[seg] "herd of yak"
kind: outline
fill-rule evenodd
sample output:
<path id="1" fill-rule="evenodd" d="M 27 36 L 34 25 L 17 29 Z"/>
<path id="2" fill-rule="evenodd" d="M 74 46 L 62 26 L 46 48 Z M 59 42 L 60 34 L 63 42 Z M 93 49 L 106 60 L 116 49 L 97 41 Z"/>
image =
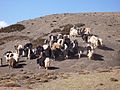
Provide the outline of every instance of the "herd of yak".
<path id="1" fill-rule="evenodd" d="M 37 65 L 38 63 L 41 69 L 41 67 L 47 69 L 50 67 L 51 59 L 52 61 L 57 60 L 62 60 L 69 59 L 77 57 L 79 59 L 83 53 L 83 52 L 87 52 L 85 54 L 88 59 L 91 59 L 95 49 L 98 47 L 100 47 L 104 44 L 103 43 L 102 39 L 97 36 L 93 35 L 91 32 L 91 28 L 81 28 L 74 26 L 70 29 L 69 35 L 58 34 L 56 35 L 50 35 L 48 39 L 45 40 L 43 45 L 39 45 L 35 48 L 34 49 L 32 43 L 26 43 L 24 46 L 20 44 L 20 43 L 14 46 L 16 52 L 10 51 L 6 51 L 8 52 L 4 53 L 4 56 L 6 60 L 6 64 L 8 64 L 8 66 L 14 68 L 15 66 L 16 68 L 19 63 L 19 59 L 23 57 L 27 57 L 27 59 L 36 59 Z M 82 39 L 84 43 L 84 46 L 82 50 L 80 47 L 78 41 L 76 38 L 76 36 L 80 36 Z M 1 67 L 3 63 L 3 60 L 1 57 L 0 63 Z"/>

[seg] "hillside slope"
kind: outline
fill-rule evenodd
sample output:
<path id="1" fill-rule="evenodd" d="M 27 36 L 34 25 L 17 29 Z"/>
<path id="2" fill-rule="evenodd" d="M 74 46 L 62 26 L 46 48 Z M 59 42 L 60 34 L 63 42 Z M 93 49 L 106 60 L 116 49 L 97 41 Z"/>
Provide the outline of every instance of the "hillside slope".
<path id="1" fill-rule="evenodd" d="M 28 20 L 26 20 L 16 23 L 22 25 L 26 28 L 24 29 L 19 31 L 15 28 L 12 28 L 16 30 L 14 30 L 11 32 L 0 32 L 0 57 L 4 58 L 3 57 L 3 53 L 9 50 L 13 50 L 14 52 L 14 46 L 16 43 L 20 43 L 24 45 L 24 44 L 28 42 L 32 42 L 35 46 L 41 44 L 42 40 L 46 38 L 48 38 L 49 35 L 54 34 L 60 33 L 58 30 L 60 30 L 60 31 L 64 30 L 66 26 L 77 24 L 84 24 L 83 28 L 84 27 L 88 27 L 92 28 L 92 33 L 99 36 L 101 39 L 102 37 L 105 46 L 102 48 L 101 49 L 97 48 L 94 53 L 94 58 L 93 60 L 89 60 L 85 57 L 84 56 L 79 59 L 74 59 L 76 58 L 59 61 L 54 61 L 53 60 L 52 65 L 54 68 L 53 70 L 48 70 L 48 71 L 41 69 L 39 69 L 36 63 L 36 59 L 32 60 L 26 60 L 26 58 L 20 58 L 20 63 L 22 66 L 21 68 L 11 69 L 10 70 L 7 66 L 1 67 L 0 68 L 0 76 L 7 74 L 15 73 L 23 71 L 27 72 L 31 71 L 30 72 L 37 74 L 38 73 L 47 73 L 45 72 L 54 73 L 75 73 L 80 72 L 86 70 L 90 72 L 96 70 L 101 70 L 101 68 L 104 72 L 104 69 L 109 71 L 110 69 L 115 67 L 120 66 L 120 13 L 118 12 L 113 12 L 109 13 L 82 13 L 68 14 L 70 13 L 63 14 L 59 14 L 49 15 L 42 17 L 37 18 Z M 76 37 L 76 38 L 79 42 L 79 46 L 84 46 L 84 44 L 82 41 L 81 37 Z M 55 29 L 56 30 L 57 30 L 55 33 L 53 33 Z M 3 63 L 5 64 L 5 60 Z"/>

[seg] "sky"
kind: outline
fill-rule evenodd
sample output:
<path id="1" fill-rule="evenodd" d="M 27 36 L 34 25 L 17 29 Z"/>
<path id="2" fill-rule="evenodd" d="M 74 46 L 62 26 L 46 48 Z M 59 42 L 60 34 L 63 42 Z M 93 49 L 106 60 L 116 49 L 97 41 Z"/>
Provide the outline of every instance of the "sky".
<path id="1" fill-rule="evenodd" d="M 17 23 L 17 22 L 25 20 L 32 19 L 43 16 L 51 14 L 55 14 L 68 13 L 76 13 L 93 12 L 120 12 L 120 0 L 0 0 L 0 27 L 3 26 L 5 26 Z"/>

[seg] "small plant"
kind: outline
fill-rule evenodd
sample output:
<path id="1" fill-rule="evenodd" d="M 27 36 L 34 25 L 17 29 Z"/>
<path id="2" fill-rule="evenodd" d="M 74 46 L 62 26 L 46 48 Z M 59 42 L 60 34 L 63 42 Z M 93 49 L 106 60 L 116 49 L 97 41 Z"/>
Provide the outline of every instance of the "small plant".
<path id="1" fill-rule="evenodd" d="M 34 23 L 31 23 L 31 25 L 34 25 Z"/>
<path id="2" fill-rule="evenodd" d="M 17 31 L 21 31 L 26 28 L 25 27 L 25 26 L 21 24 L 14 24 L 12 25 L 11 25 L 7 27 L 2 28 L 0 29 L 0 33 L 8 33 Z"/>
<path id="3" fill-rule="evenodd" d="M 113 25 L 109 25 L 107 26 L 111 26 Z"/>
<path id="4" fill-rule="evenodd" d="M 1 43 L 0 41 L 0 45 L 2 45 L 6 43 L 2 41 Z"/>
<path id="5" fill-rule="evenodd" d="M 82 27 L 86 25 L 82 23 L 78 23 L 74 25 L 77 27 Z"/>
<path id="6" fill-rule="evenodd" d="M 58 22 L 55 20 L 53 20 L 53 22 Z"/>
<path id="7" fill-rule="evenodd" d="M 26 36 L 8 36 L 6 37 L 0 38 L 0 45 L 2 45 L 6 43 L 7 42 L 17 40 L 30 40 L 32 39 Z"/>
<path id="8" fill-rule="evenodd" d="M 35 47 L 39 45 L 42 45 L 43 44 L 45 39 L 43 39 L 41 37 L 37 38 L 37 39 L 32 41 L 33 47 Z"/>
<path id="9" fill-rule="evenodd" d="M 47 36 L 51 33 L 46 33 L 42 36 L 45 37 L 43 36 Z"/>
<path id="10" fill-rule="evenodd" d="M 61 32 L 63 34 L 69 34 L 70 30 L 73 26 L 72 24 L 68 24 L 63 26 L 62 25 L 63 29 Z M 60 27 L 61 27 L 61 26 L 60 25 Z"/>
<path id="11" fill-rule="evenodd" d="M 22 86 L 14 82 L 7 82 L 5 83 L 4 83 L 3 87 L 20 87 Z"/>
<path id="12" fill-rule="evenodd" d="M 62 30 L 60 29 L 54 29 L 50 32 L 53 33 L 60 32 Z"/>
<path id="13" fill-rule="evenodd" d="M 51 23 L 50 26 L 53 27 L 55 26 Z"/>

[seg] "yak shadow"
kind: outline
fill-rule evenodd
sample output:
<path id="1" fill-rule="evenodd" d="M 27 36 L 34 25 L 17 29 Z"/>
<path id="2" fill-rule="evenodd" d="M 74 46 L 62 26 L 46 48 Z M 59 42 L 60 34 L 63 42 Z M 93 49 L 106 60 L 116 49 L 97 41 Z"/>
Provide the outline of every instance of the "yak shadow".
<path id="1" fill-rule="evenodd" d="M 75 56 L 69 56 L 68 59 L 70 60 L 79 59 L 79 56 L 77 55 L 73 55 Z"/>
<path id="2" fill-rule="evenodd" d="M 5 67 L 9 65 L 6 64 L 1 66 L 0 67 Z"/>
<path id="3" fill-rule="evenodd" d="M 81 57 L 82 58 L 86 58 L 88 56 L 86 54 L 82 54 Z"/>
<path id="4" fill-rule="evenodd" d="M 64 61 L 65 60 L 64 56 L 61 55 L 61 56 L 56 57 L 55 60 L 56 61 Z"/>
<path id="5" fill-rule="evenodd" d="M 94 53 L 92 57 L 93 60 L 100 61 L 104 61 L 103 56 L 98 54 L 96 54 Z"/>
<path id="6" fill-rule="evenodd" d="M 23 63 L 21 64 L 16 64 L 18 65 L 14 68 L 22 68 L 27 64 Z"/>
<path id="7" fill-rule="evenodd" d="M 21 60 L 23 61 L 19 61 L 19 63 L 26 62 L 25 60 Z"/>
<path id="8" fill-rule="evenodd" d="M 55 70 L 60 68 L 58 67 L 50 67 L 47 69 L 51 70 Z"/>
<path id="9" fill-rule="evenodd" d="M 104 45 L 105 46 L 99 47 L 98 48 L 100 49 L 105 50 L 108 51 L 106 50 L 110 51 L 114 51 L 115 50 L 111 48 Z"/>

